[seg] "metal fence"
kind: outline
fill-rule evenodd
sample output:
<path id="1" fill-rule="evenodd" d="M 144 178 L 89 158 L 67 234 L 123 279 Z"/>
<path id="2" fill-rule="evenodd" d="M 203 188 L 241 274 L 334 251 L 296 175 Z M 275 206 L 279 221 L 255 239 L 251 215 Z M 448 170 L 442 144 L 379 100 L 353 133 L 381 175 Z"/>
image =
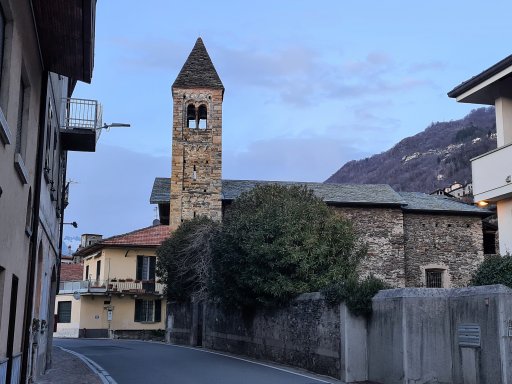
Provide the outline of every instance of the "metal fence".
<path id="1" fill-rule="evenodd" d="M 151 280 L 144 280 L 140 281 L 131 279 L 116 279 L 112 280 L 95 280 L 73 281 L 60 281 L 59 293 L 72 293 L 76 292 L 85 293 L 100 293 L 104 292 L 119 293 L 130 293 L 134 294 L 141 293 L 150 293 L 159 294 L 163 293 L 163 284 L 155 282 Z"/>
<path id="2" fill-rule="evenodd" d="M 96 100 L 69 98 L 65 98 L 64 100 L 66 114 L 63 129 L 84 129 L 95 130 L 101 127 L 102 123 L 102 108 L 100 103 Z"/>

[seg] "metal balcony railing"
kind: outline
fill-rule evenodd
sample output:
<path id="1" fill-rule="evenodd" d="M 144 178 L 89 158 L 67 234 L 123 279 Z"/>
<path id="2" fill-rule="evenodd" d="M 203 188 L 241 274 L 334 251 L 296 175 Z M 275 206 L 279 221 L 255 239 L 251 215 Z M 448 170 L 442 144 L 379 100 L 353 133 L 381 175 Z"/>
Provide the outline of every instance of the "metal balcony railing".
<path id="1" fill-rule="evenodd" d="M 146 293 L 155 294 L 162 294 L 164 286 L 151 280 L 144 280 L 140 281 L 128 279 L 132 281 L 120 281 L 114 278 L 114 281 L 110 280 L 96 280 L 74 281 L 60 281 L 59 292 L 60 294 L 77 292 L 84 293 L 117 293 L 140 294 Z"/>
<path id="2" fill-rule="evenodd" d="M 64 98 L 66 116 L 64 120 L 64 125 L 63 129 L 83 129 L 96 130 L 102 126 L 102 105 L 96 100 L 71 98 Z"/>
<path id="3" fill-rule="evenodd" d="M 100 136 L 102 124 L 102 107 L 100 103 L 95 100 L 68 98 L 63 98 L 63 110 L 65 115 L 62 120 L 60 130 L 62 141 L 63 150 L 94 152 L 98 140 Z"/>

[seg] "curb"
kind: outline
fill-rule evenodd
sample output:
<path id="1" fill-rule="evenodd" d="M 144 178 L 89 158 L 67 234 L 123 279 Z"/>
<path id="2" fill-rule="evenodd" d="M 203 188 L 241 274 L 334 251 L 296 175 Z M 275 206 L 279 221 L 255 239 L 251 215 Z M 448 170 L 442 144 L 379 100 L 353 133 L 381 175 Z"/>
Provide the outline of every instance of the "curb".
<path id="1" fill-rule="evenodd" d="M 98 364 L 92 360 L 85 356 L 81 354 L 71 350 L 58 346 L 61 350 L 71 354 L 83 361 L 95 374 L 99 377 L 103 384 L 117 384 L 117 382 L 113 379 L 109 373 Z"/>

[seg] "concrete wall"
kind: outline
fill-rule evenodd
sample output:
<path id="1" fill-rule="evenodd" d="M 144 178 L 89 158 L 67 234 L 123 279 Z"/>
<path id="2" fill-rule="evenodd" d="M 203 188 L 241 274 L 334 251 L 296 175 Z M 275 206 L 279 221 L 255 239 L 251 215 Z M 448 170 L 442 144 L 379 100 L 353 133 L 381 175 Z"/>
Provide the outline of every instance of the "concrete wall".
<path id="1" fill-rule="evenodd" d="M 382 291 L 373 299 L 373 313 L 368 330 L 368 370 L 370 379 L 381 383 L 414 383 L 411 378 L 422 379 L 416 383 L 426 383 L 430 380 L 437 380 L 441 383 L 450 383 L 451 373 L 451 343 L 450 330 L 448 318 L 444 315 L 448 309 L 447 297 L 449 290 L 443 289 L 397 289 Z"/>
<path id="2" fill-rule="evenodd" d="M 491 286 L 454 289 L 398 289 L 382 291 L 373 299 L 374 313 L 368 327 L 368 374 L 369 380 L 390 384 L 428 384 L 432 383 L 477 384 L 503 384 L 512 382 L 511 352 L 512 348 L 512 334 L 507 326 L 512 325 L 512 290 L 500 285 Z M 474 346 L 466 346 L 459 337 L 459 331 L 468 326 L 480 329 L 479 345 Z"/>
<path id="3" fill-rule="evenodd" d="M 500 285 L 494 286 L 448 289 L 404 288 L 381 291 L 373 298 L 373 313 L 370 320 L 352 316 L 344 305 L 329 307 L 318 293 L 302 295 L 286 307 L 274 310 L 263 310 L 247 315 L 234 311 L 226 311 L 215 305 L 205 304 L 203 323 L 194 321 L 193 305 L 173 305 L 169 307 L 170 319 L 168 323 L 171 343 L 196 345 L 197 335 L 202 332 L 204 347 L 295 366 L 338 378 L 348 383 L 368 381 L 386 384 L 508 384 L 512 382 L 512 290 Z M 460 332 L 469 328 L 481 330 L 478 345 L 471 346 L 465 345 Z"/>

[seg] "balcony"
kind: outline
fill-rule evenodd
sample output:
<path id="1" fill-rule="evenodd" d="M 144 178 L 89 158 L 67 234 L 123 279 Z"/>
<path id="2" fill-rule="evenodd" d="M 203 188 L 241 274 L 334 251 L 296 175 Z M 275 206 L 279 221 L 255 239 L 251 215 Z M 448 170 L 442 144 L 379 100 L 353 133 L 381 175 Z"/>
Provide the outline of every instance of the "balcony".
<path id="1" fill-rule="evenodd" d="M 512 143 L 511 143 L 472 159 L 473 191 L 475 201 L 481 201 L 483 200 L 493 202 L 512 197 Z"/>
<path id="2" fill-rule="evenodd" d="M 66 112 L 63 126 L 61 126 L 60 131 L 63 150 L 73 151 L 94 152 L 102 124 L 102 108 L 100 103 L 96 100 L 65 98 L 63 107 Z"/>
<path id="3" fill-rule="evenodd" d="M 116 279 L 112 280 L 96 280 L 74 281 L 60 281 L 59 294 L 71 294 L 78 292 L 83 295 L 94 294 L 117 294 L 121 295 L 128 294 L 134 295 L 143 294 L 162 295 L 164 286 L 160 283 L 156 283 L 151 280 L 133 281 L 128 281 L 121 279 Z"/>

